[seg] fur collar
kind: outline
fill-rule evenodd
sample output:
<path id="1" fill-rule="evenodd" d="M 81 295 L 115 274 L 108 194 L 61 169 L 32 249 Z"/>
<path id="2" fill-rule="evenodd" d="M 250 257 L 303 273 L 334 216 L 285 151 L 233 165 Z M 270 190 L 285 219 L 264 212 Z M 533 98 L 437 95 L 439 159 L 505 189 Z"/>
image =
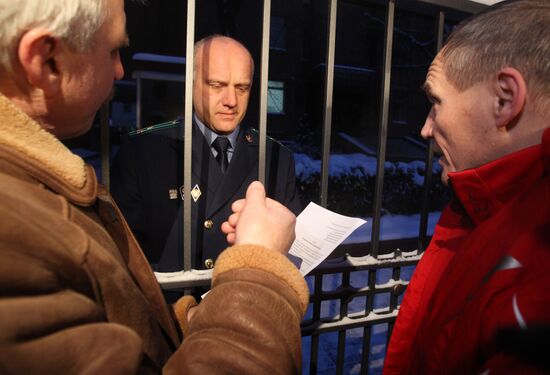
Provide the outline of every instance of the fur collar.
<path id="1" fill-rule="evenodd" d="M 87 179 L 85 163 L 80 157 L 74 154 L 68 149 L 53 135 L 40 127 L 40 125 L 20 110 L 7 98 L 0 94 L 0 144 L 16 150 L 16 151 L 44 168 L 58 179 L 76 190 L 82 189 L 86 185 Z"/>

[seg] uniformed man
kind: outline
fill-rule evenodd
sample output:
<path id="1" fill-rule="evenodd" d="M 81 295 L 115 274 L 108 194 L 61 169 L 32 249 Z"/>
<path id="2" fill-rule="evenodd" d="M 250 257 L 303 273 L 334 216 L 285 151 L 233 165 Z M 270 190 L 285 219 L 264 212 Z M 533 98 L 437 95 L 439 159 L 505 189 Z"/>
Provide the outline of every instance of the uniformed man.
<path id="1" fill-rule="evenodd" d="M 213 35 L 196 43 L 194 57 L 193 103 L 194 107 L 192 154 L 193 171 L 192 176 L 191 197 L 183 197 L 183 140 L 184 130 L 180 122 L 167 123 L 130 138 L 120 151 L 113 162 L 111 181 L 113 194 L 155 270 L 161 272 L 177 271 L 183 269 L 183 230 L 182 199 L 192 199 L 192 266 L 196 269 L 208 269 L 214 266 L 214 260 L 227 246 L 225 235 L 221 231 L 220 226 L 231 213 L 231 204 L 236 200 L 244 197 L 248 185 L 258 178 L 258 133 L 241 125 L 248 106 L 254 67 L 253 60 L 248 50 L 239 42 L 229 37 Z M 295 167 L 292 153 L 278 142 L 268 138 L 266 158 L 266 184 L 268 196 L 281 202 L 297 215 L 301 209 L 295 185 Z"/>

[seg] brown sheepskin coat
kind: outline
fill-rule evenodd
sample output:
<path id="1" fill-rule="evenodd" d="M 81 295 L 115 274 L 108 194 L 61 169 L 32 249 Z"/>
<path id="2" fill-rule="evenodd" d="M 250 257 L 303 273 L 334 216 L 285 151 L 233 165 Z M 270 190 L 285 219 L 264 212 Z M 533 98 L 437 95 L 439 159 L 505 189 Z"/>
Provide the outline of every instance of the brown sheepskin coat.
<path id="1" fill-rule="evenodd" d="M 301 372 L 300 322 L 308 301 L 307 286 L 297 270 L 282 255 L 257 246 L 235 246 L 225 251 L 216 262 L 211 293 L 203 300 L 189 325 L 185 319 L 187 308 L 194 302 L 184 298 L 172 308 L 166 305 L 156 279 L 143 254 L 110 196 L 97 182 L 93 169 L 63 146 L 58 140 L 19 110 L 5 97 L 0 95 L 0 373 L 27 374 L 89 374 L 178 373 L 194 374 L 229 373 L 241 374 L 296 373 Z M 181 327 L 185 332 L 184 344 L 180 344 Z"/>

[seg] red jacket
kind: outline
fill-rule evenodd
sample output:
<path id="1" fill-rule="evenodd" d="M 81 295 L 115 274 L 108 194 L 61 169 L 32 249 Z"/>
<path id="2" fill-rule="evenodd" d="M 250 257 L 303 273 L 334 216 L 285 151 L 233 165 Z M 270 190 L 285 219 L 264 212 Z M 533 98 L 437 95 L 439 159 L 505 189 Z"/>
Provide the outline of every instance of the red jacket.
<path id="1" fill-rule="evenodd" d="M 542 144 L 522 150 L 475 169 L 448 174 L 456 197 L 444 211 L 436 227 L 432 241 L 419 263 L 405 294 L 391 338 L 385 362 L 384 374 L 480 373 L 490 369 L 490 374 L 535 370 L 531 365 L 498 349 L 494 339 L 495 333 L 504 328 L 522 329 L 550 325 L 550 128 L 544 132 Z"/>

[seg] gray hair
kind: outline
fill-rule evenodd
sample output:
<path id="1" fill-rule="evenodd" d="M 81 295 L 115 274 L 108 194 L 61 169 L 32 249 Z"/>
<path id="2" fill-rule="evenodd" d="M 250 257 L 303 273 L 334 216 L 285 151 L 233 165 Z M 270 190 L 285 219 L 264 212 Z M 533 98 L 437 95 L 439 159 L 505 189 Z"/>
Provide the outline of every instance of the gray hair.
<path id="1" fill-rule="evenodd" d="M 83 52 L 92 48 L 95 34 L 103 23 L 107 16 L 106 0 L 0 0 L 0 66 L 7 71 L 12 71 L 16 55 L 17 44 L 24 33 L 32 28 L 43 28 L 51 32 L 54 36 L 62 39 L 67 42 L 70 47 L 79 52 Z"/>
<path id="2" fill-rule="evenodd" d="M 457 89 L 464 90 L 479 82 L 485 81 L 504 67 L 512 67 L 521 72 L 525 79 L 530 95 L 533 99 L 536 110 L 548 113 L 550 109 L 550 0 L 513 0 L 500 3 L 464 21 L 452 32 L 440 54 L 446 76 Z"/>

